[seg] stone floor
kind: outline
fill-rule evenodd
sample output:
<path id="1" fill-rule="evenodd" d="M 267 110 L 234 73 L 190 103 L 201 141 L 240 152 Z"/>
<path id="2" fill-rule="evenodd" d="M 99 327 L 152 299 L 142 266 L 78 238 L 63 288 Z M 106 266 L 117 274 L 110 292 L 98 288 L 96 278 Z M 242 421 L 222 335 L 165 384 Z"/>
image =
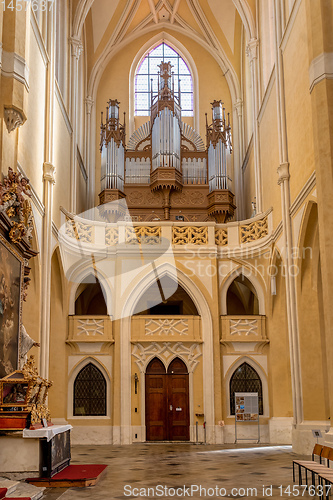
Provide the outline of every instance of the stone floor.
<path id="1" fill-rule="evenodd" d="M 93 487 L 88 488 L 52 489 L 45 490 L 45 500 L 105 500 L 143 498 L 196 498 L 219 498 L 224 497 L 248 499 L 252 498 L 261 499 L 283 499 L 301 497 L 303 492 L 293 494 L 292 469 L 292 461 L 295 456 L 289 447 L 256 446 L 251 448 L 247 445 L 199 445 L 184 443 L 175 444 L 171 443 L 149 443 L 126 446 L 72 446 L 72 463 L 100 463 L 107 464 L 108 468 L 98 483 Z M 153 491 L 147 488 L 156 488 L 160 484 L 160 489 Z M 289 494 L 284 489 L 291 485 Z M 171 488 L 166 493 L 161 488 Z M 303 498 L 310 498 L 306 491 Z M 176 492 L 172 488 L 183 488 Z M 266 494 L 262 494 L 264 486 Z M 191 493 L 191 486 L 195 489 Z"/>

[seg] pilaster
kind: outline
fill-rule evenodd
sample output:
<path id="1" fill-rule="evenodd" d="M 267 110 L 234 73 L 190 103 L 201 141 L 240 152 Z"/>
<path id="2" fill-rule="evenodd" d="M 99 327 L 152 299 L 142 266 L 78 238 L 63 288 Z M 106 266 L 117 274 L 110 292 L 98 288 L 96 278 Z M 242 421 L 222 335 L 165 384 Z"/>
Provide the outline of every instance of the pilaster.
<path id="1" fill-rule="evenodd" d="M 257 38 L 252 38 L 248 43 L 246 49 L 246 53 L 249 58 L 251 73 L 252 92 L 253 112 L 253 130 L 254 152 L 255 182 L 257 211 L 258 213 L 262 212 L 262 197 L 261 178 L 260 155 L 259 128 L 258 122 L 259 104 L 259 74 L 257 61 L 258 57 L 258 50 L 259 42 Z"/>

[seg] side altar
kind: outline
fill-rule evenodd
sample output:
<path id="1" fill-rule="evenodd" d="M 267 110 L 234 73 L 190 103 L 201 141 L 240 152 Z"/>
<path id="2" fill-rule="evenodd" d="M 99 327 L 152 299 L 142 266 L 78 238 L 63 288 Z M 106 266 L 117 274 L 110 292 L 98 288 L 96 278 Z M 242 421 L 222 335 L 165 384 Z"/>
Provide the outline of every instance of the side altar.
<path id="1" fill-rule="evenodd" d="M 30 201 L 31 191 L 28 179 L 9 168 L 8 173 L 0 182 L 0 473 L 15 472 L 37 472 L 40 477 L 50 477 L 69 465 L 70 459 L 70 425 L 54 426 L 51 422 L 50 413 L 47 406 L 48 389 L 52 386 L 52 382 L 40 376 L 33 355 L 27 360 L 28 350 L 40 344 L 29 336 L 22 322 L 22 314 L 23 304 L 26 299 L 30 277 L 29 260 L 38 254 L 32 247 L 33 223 L 32 209 Z"/>

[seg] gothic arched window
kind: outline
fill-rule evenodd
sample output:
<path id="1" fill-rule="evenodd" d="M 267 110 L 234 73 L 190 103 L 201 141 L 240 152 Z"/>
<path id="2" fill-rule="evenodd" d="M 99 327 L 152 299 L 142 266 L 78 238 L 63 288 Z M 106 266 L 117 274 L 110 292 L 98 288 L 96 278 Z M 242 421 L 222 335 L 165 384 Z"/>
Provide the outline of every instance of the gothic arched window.
<path id="1" fill-rule="evenodd" d="M 245 362 L 237 368 L 233 374 L 230 380 L 230 414 L 233 415 L 235 414 L 235 392 L 247 392 L 258 393 L 259 413 L 261 415 L 263 415 L 262 383 L 260 378 L 258 374 L 255 369 L 251 367 L 248 363 Z"/>
<path id="2" fill-rule="evenodd" d="M 74 416 L 106 416 L 106 381 L 104 376 L 100 370 L 93 364 L 89 362 L 78 374 L 74 383 Z"/>
<path id="3" fill-rule="evenodd" d="M 168 45 L 163 42 L 149 52 L 142 61 L 137 71 L 135 78 L 135 116 L 149 116 L 150 111 L 151 93 L 152 88 L 154 95 L 157 93 L 159 64 L 163 61 L 169 62 L 173 65 L 175 92 L 178 93 L 178 81 L 180 80 L 182 116 L 193 116 L 193 86 L 191 73 L 186 63 L 177 52 Z"/>

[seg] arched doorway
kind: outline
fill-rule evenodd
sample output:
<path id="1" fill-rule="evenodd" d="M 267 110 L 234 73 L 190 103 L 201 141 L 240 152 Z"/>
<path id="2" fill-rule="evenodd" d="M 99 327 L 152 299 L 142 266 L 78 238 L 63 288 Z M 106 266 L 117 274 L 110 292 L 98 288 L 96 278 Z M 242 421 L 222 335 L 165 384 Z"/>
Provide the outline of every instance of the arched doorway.
<path id="1" fill-rule="evenodd" d="M 189 376 L 185 363 L 177 357 L 170 363 L 167 372 L 162 362 L 158 358 L 154 358 L 147 367 L 145 384 L 146 390 L 146 437 L 147 441 L 189 441 Z"/>

